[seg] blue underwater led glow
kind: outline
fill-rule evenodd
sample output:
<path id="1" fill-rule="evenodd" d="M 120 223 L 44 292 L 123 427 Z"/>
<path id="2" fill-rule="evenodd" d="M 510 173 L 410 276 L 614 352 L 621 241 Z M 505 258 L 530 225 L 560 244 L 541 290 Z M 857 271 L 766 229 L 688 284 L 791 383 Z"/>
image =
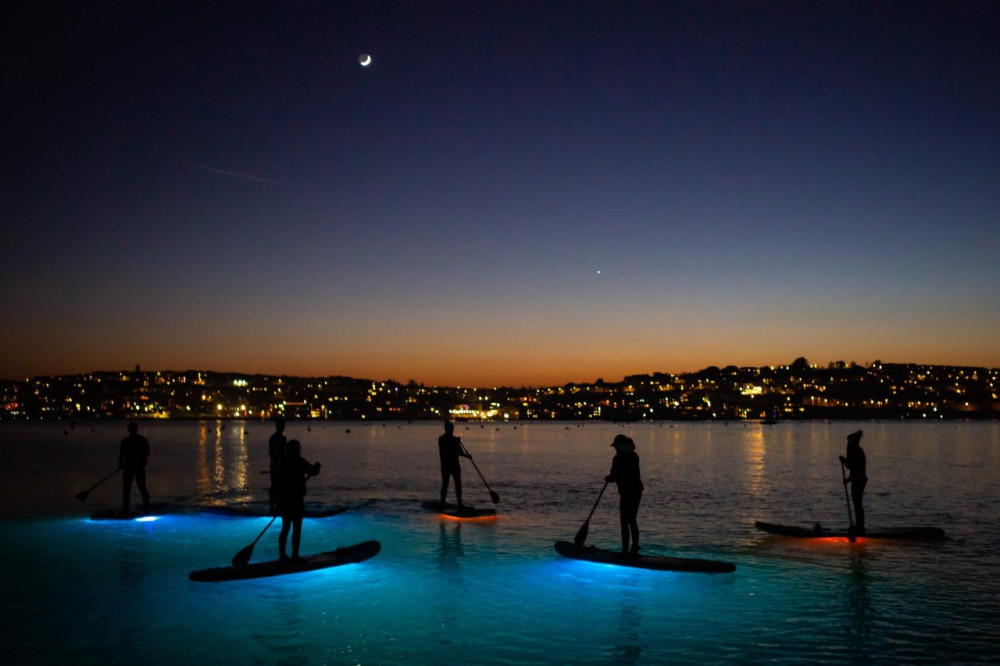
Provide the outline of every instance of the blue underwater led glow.
<path id="1" fill-rule="evenodd" d="M 12 574 L 0 579 L 0 597 L 11 636 L 6 656 L 11 663 L 131 661 L 229 663 L 618 663 L 842 663 L 862 662 L 991 663 L 1000 643 L 992 555 L 1000 546 L 993 525 L 1000 520 L 992 461 L 1000 447 L 1000 424 L 865 424 L 880 474 L 869 481 L 871 524 L 939 524 L 953 537 L 941 543 L 814 543 L 768 535 L 753 528 L 757 519 L 837 526 L 847 518 L 837 456 L 842 449 L 840 428 L 824 423 L 781 428 L 638 424 L 627 426 L 642 458 L 645 491 L 639 517 L 644 553 L 735 562 L 735 573 L 711 574 L 640 570 L 569 559 L 554 552 L 554 541 L 572 539 L 594 503 L 610 461 L 607 444 L 624 426 L 608 424 L 574 428 L 526 425 L 462 437 L 501 500 L 496 521 L 450 521 L 420 508 L 437 493 L 436 427 L 353 428 L 350 436 L 290 425 L 293 434 L 312 444 L 310 458 L 324 461 L 323 474 L 309 481 L 309 501 L 350 507 L 341 515 L 304 521 L 302 555 L 374 539 L 382 544 L 378 556 L 357 564 L 275 578 L 210 584 L 188 581 L 190 571 L 226 566 L 268 526 L 268 517 L 224 518 L 198 511 L 200 504 L 266 499 L 266 485 L 239 470 L 261 468 L 265 449 L 223 440 L 199 450 L 196 424 L 175 424 L 148 432 L 164 463 L 149 470 L 151 486 L 178 504 L 178 511 L 139 520 L 91 521 L 91 512 L 118 504 L 120 488 L 102 487 L 83 505 L 63 489 L 64 503 L 37 511 L 56 491 L 40 487 L 33 514 L 0 519 L 0 566 Z M 591 518 L 587 543 L 613 549 L 620 543 L 616 496 L 610 488 Z M 251 563 L 277 559 L 280 518 L 254 544 Z M 488 494 L 467 477 L 465 499 L 486 507 Z M 70 461 L 67 471 L 49 475 L 75 490 L 93 482 L 65 482 L 82 462 Z M 96 451 L 118 430 L 110 428 L 93 440 Z M 35 445 L 21 428 L 17 442 Z M 254 435 L 266 444 L 264 427 Z"/>

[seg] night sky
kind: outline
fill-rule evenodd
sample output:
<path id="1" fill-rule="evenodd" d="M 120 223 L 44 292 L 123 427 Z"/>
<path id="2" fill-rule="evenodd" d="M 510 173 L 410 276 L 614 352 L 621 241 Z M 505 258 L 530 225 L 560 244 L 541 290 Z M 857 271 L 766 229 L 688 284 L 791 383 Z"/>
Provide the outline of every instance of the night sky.
<path id="1" fill-rule="evenodd" d="M 13 2 L 4 3 L 0 22 L 3 196 L 0 200 L 0 378 L 133 368 L 349 376 L 465 386 L 549 385 L 718 366 L 844 361 L 1000 366 L 1000 2 L 500 2 L 214 2 Z"/>

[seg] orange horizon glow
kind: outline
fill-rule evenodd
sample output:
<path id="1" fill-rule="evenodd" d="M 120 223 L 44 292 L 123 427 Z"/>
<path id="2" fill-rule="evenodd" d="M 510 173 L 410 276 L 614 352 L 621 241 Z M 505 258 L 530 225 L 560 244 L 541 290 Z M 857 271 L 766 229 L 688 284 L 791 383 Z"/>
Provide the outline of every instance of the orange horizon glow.
<path id="1" fill-rule="evenodd" d="M 562 386 L 571 383 L 589 384 L 601 379 L 612 384 L 630 376 L 662 373 L 676 375 L 698 372 L 710 367 L 780 367 L 790 365 L 796 358 L 803 357 L 819 369 L 840 361 L 866 366 L 876 361 L 936 366 L 1000 368 L 1000 358 L 966 358 L 961 355 L 901 359 L 898 355 L 883 354 L 865 358 L 837 355 L 828 358 L 817 354 L 776 352 L 772 354 L 735 355 L 713 358 L 708 354 L 688 357 L 638 359 L 623 362 L 598 358 L 567 361 L 563 359 L 550 361 L 530 355 L 521 363 L 507 357 L 497 360 L 464 356 L 442 357 L 441 362 L 428 359 L 395 359 L 391 362 L 363 359 L 351 360 L 340 363 L 328 360 L 317 362 L 291 358 L 262 362 L 258 359 L 243 361 L 223 354 L 182 359 L 180 355 L 160 354 L 155 355 L 137 354 L 138 362 L 105 361 L 97 358 L 76 362 L 66 359 L 50 358 L 38 363 L 20 360 L 6 371 L 0 371 L 0 379 L 16 381 L 37 377 L 78 375 L 94 372 L 132 371 L 138 365 L 144 371 L 179 372 L 194 370 L 211 372 L 274 376 L 319 377 L 340 376 L 377 381 L 415 382 L 422 385 L 470 388 Z"/>

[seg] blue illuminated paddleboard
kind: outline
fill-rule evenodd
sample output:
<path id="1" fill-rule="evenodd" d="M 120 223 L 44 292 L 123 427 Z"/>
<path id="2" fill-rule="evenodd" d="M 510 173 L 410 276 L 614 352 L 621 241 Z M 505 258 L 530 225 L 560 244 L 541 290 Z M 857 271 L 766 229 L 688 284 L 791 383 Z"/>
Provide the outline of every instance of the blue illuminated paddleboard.
<path id="1" fill-rule="evenodd" d="M 284 561 L 276 560 L 249 564 L 240 567 L 226 566 L 199 570 L 189 573 L 189 580 L 200 582 L 219 582 L 271 577 L 301 573 L 361 562 L 375 556 L 381 549 L 380 542 L 371 540 L 353 545 L 304 557 L 294 561 L 290 560 Z"/>
<path id="2" fill-rule="evenodd" d="M 635 555 L 624 555 L 619 551 L 600 549 L 593 546 L 578 546 L 574 543 L 566 541 L 556 541 L 555 550 L 560 554 L 569 558 L 618 566 L 667 571 L 713 573 L 727 573 L 735 570 L 735 564 L 727 562 L 688 558 L 639 554 Z"/>
<path id="3" fill-rule="evenodd" d="M 211 514 L 235 517 L 268 517 L 274 515 L 270 512 L 269 505 L 265 502 L 255 502 L 251 503 L 224 505 L 209 505 L 200 507 L 202 512 Z M 310 518 L 319 518 L 332 516 L 345 512 L 347 507 L 334 505 L 330 506 L 315 505 L 306 504 L 305 517 Z"/>
<path id="4" fill-rule="evenodd" d="M 817 524 L 809 527 L 783 525 L 757 521 L 754 527 L 769 533 L 783 536 L 801 538 L 848 538 L 918 540 L 941 540 L 946 538 L 944 530 L 936 527 L 910 527 L 888 528 L 873 530 L 866 530 L 865 535 L 857 535 L 848 530 L 836 530 L 823 527 Z"/>
<path id="5" fill-rule="evenodd" d="M 438 501 L 426 501 L 422 503 L 422 508 L 448 517 L 464 519 L 479 518 L 487 517 L 496 515 L 496 509 L 492 508 L 478 509 L 469 505 L 465 505 L 461 508 L 454 504 L 448 503 L 443 504 Z"/>
<path id="6" fill-rule="evenodd" d="M 171 512 L 172 508 L 170 505 L 152 504 L 149 510 L 145 511 L 140 508 L 136 510 L 124 513 L 119 509 L 106 509 L 97 511 L 90 516 L 90 519 L 96 521 L 128 521 L 165 515 Z"/>

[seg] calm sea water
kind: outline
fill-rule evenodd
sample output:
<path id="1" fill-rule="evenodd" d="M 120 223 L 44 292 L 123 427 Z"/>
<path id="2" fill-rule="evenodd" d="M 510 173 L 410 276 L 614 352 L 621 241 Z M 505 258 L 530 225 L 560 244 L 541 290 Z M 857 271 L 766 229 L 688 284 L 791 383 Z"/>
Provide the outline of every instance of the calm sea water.
<path id="1" fill-rule="evenodd" d="M 987 423 L 579 424 L 458 425 L 457 430 L 500 501 L 497 520 L 456 523 L 422 511 L 419 502 L 437 496 L 437 424 L 289 424 L 288 435 L 302 440 L 305 458 L 323 462 L 322 473 L 309 481 L 309 501 L 350 507 L 343 515 L 305 521 L 303 554 L 372 539 L 382 542 L 382 553 L 365 563 L 297 576 L 216 585 L 188 582 L 188 571 L 225 564 L 268 524 L 265 518 L 230 518 L 200 513 L 198 505 L 265 499 L 268 424 L 231 422 L 141 424 L 153 450 L 147 474 L 154 501 L 172 504 L 178 511 L 151 522 L 90 521 L 90 512 L 119 505 L 120 481 L 117 476 L 95 489 L 83 503 L 73 496 L 115 469 L 124 423 L 0 425 L 0 522 L 5 663 L 559 664 L 769 663 L 988 663 L 1000 652 L 1000 589 L 992 566 L 1000 547 L 1000 423 Z M 573 538 L 593 505 L 611 463 L 610 441 L 621 431 L 636 441 L 646 487 L 639 518 L 645 552 L 734 561 L 736 573 L 715 575 L 639 571 L 566 560 L 553 552 L 553 541 Z M 848 515 L 839 462 L 849 431 L 863 427 L 870 477 L 866 504 L 870 528 L 936 524 L 951 536 L 945 543 L 805 542 L 766 535 L 753 528 L 754 520 L 846 527 Z M 618 546 L 617 495 L 611 487 L 591 519 L 588 544 Z M 490 505 L 489 494 L 473 467 L 463 460 L 466 501 Z M 272 528 L 254 548 L 254 561 L 276 558 L 277 528 Z"/>

